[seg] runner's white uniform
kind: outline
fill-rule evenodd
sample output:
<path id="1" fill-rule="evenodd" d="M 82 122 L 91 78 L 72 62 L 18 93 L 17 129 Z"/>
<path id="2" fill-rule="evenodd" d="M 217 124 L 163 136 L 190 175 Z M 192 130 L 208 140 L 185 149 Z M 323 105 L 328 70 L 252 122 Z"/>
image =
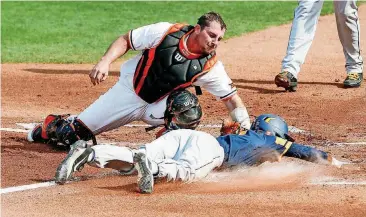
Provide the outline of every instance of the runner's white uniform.
<path id="1" fill-rule="evenodd" d="M 224 159 L 224 150 L 213 136 L 204 132 L 185 129 L 181 129 L 168 132 L 152 142 L 141 147 L 142 149 L 146 149 L 146 154 L 148 158 L 157 164 L 159 173 L 158 172 L 157 177 L 167 177 L 168 180 L 180 180 L 187 182 L 202 178 L 208 175 L 215 167 L 220 167 Z M 133 156 L 134 152 L 131 148 L 108 145 L 97 145 L 92 147 L 94 154 L 93 160 L 89 164 L 89 165 L 101 168 L 107 167 L 119 170 L 125 170 L 129 169 L 125 163 L 131 167 L 133 162 Z"/>
<path id="2" fill-rule="evenodd" d="M 318 20 L 324 1 L 300 0 L 298 6 L 295 10 L 294 17 L 290 34 L 286 55 L 282 62 L 282 71 L 286 71 L 291 73 L 297 78 L 301 66 L 304 62 L 309 49 L 312 43 L 315 33 Z M 360 27 L 358 15 L 356 1 L 344 1 L 334 0 L 334 9 L 336 18 L 338 34 L 342 45 L 346 61 L 346 69 L 347 73 L 353 72 L 356 73 L 363 73 L 363 60 L 360 54 Z"/>
<path id="3" fill-rule="evenodd" d="M 151 125 L 156 125 L 163 124 L 163 118 L 166 105 L 166 101 L 167 97 L 155 103 L 149 104 L 143 100 L 135 93 L 133 85 L 133 79 L 136 67 L 141 56 L 141 53 L 121 65 L 120 72 L 120 79 L 113 87 L 77 116 L 95 135 L 107 131 L 114 129 L 127 124 L 133 121 L 141 120 Z M 236 88 L 232 85 L 232 81 L 227 74 L 222 63 L 218 61 L 209 72 L 199 77 L 193 84 L 204 88 L 219 100 L 227 98 L 236 93 Z M 173 24 L 162 22 L 131 30 L 129 34 L 131 49 L 144 51 L 143 50 L 151 48 L 158 45 L 165 35 L 165 34 Z"/>

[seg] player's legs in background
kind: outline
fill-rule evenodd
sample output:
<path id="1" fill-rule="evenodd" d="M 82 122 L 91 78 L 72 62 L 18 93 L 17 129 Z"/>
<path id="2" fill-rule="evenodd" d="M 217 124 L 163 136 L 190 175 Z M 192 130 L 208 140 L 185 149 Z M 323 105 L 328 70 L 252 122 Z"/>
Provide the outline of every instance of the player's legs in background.
<path id="1" fill-rule="evenodd" d="M 354 87 L 359 86 L 362 81 L 362 75 L 358 75 L 363 72 L 363 59 L 360 53 L 360 27 L 358 15 L 358 9 L 355 1 L 349 0 L 351 1 L 334 1 L 335 15 L 337 23 L 337 27 L 339 38 L 343 47 L 343 49 L 346 61 L 346 72 L 347 72 L 349 81 L 345 81 L 345 86 Z M 355 73 L 355 76 L 351 75 Z"/>
<path id="2" fill-rule="evenodd" d="M 275 78 L 275 83 L 278 87 L 282 87 L 291 92 L 296 91 L 297 87 L 297 83 L 298 75 L 301 66 L 304 62 L 309 49 L 312 43 L 315 33 L 318 20 L 321 10 L 324 1 L 305 1 L 301 0 L 295 10 L 287 48 L 286 55 L 282 61 L 282 65 L 281 72 Z"/>
<path id="3" fill-rule="evenodd" d="M 323 1 L 299 1 L 299 4 L 295 10 L 294 17 L 291 29 L 286 55 L 282 62 L 282 71 L 286 71 L 292 74 L 297 78 L 298 74 L 300 71 L 300 67 L 304 62 L 309 49 L 312 43 L 315 33 L 319 17 L 323 3 Z"/>

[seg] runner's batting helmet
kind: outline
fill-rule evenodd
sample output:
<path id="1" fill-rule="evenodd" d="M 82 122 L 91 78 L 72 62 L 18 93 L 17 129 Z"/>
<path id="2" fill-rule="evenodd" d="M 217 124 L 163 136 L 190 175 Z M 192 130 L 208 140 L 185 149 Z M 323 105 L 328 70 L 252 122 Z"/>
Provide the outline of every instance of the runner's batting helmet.
<path id="1" fill-rule="evenodd" d="M 195 129 L 198 125 L 202 117 L 202 110 L 197 97 L 189 91 L 185 90 L 177 90 L 170 94 L 167 100 L 167 107 L 164 115 L 164 119 L 166 124 L 166 128 L 171 130 L 180 129 Z"/>
<path id="2" fill-rule="evenodd" d="M 265 114 L 258 116 L 252 124 L 250 129 L 256 132 L 262 132 L 264 133 L 268 131 L 273 135 L 290 141 L 294 141 L 294 139 L 289 136 L 288 133 L 288 126 L 284 119 L 277 115 L 271 114 Z"/>

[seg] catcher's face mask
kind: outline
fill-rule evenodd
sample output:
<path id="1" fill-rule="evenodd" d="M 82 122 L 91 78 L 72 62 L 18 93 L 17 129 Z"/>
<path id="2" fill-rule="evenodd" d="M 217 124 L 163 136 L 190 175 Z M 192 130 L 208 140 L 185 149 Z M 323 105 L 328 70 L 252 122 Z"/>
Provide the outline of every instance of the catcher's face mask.
<path id="1" fill-rule="evenodd" d="M 178 90 L 170 94 L 167 100 L 167 107 L 164 116 L 165 121 L 167 129 L 195 129 L 198 125 L 202 116 L 202 110 L 199 104 L 198 99 L 195 95 L 186 90 Z"/>
<path id="2" fill-rule="evenodd" d="M 200 105 L 198 105 L 181 112 L 174 112 L 172 115 L 172 119 L 171 121 L 181 129 L 196 129 L 199 124 L 203 114 Z"/>

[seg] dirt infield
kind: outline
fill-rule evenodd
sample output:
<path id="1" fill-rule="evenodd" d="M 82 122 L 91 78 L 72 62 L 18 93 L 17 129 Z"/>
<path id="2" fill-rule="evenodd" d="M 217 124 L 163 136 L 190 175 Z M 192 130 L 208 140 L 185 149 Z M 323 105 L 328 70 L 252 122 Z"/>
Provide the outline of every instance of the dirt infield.
<path id="1" fill-rule="evenodd" d="M 278 163 L 268 163 L 255 168 L 240 168 L 233 171 L 214 173 L 205 180 L 194 184 L 158 183 L 153 195 L 141 195 L 136 192 L 135 176 L 122 177 L 107 170 L 99 170 L 88 167 L 76 174 L 81 180 L 66 185 L 2 194 L 2 216 L 281 216 L 285 214 L 291 216 L 366 216 L 366 187 L 365 183 L 366 179 L 366 94 L 365 83 L 358 89 L 344 89 L 341 84 L 345 77 L 343 52 L 338 38 L 334 15 L 320 18 L 319 24 L 315 39 L 299 78 L 299 87 L 297 93 L 288 93 L 276 87 L 273 82 L 274 76 L 280 71 L 280 64 L 286 48 L 290 25 L 285 25 L 231 39 L 223 42 L 218 52 L 248 109 L 250 114 L 274 113 L 284 117 L 290 125 L 305 130 L 310 134 L 294 134 L 297 141 L 330 152 L 338 158 L 354 163 L 340 169 L 288 159 Z M 119 62 L 112 65 L 111 76 L 101 85 L 93 87 L 87 76 L 93 65 L 2 64 L 2 128 L 20 128 L 16 123 L 40 122 L 49 113 L 79 113 L 115 83 L 119 74 Z M 54 149 L 43 144 L 33 144 L 26 142 L 25 133 L 1 131 L 1 188 L 45 182 L 52 180 L 57 166 L 67 153 Z M 145 133 L 142 127 L 124 127 L 98 136 L 99 140 L 121 141 L 139 144 L 149 141 L 153 138 L 156 131 Z M 203 124 L 219 124 L 221 119 L 227 115 L 223 105 L 206 92 L 200 98 L 206 115 Z M 362 5 L 359 10 L 362 30 L 366 30 L 366 6 Z M 366 35 L 361 33 L 361 46 L 365 49 Z M 217 129 L 201 128 L 217 135 Z M 332 180 L 333 184 L 325 183 Z"/>

